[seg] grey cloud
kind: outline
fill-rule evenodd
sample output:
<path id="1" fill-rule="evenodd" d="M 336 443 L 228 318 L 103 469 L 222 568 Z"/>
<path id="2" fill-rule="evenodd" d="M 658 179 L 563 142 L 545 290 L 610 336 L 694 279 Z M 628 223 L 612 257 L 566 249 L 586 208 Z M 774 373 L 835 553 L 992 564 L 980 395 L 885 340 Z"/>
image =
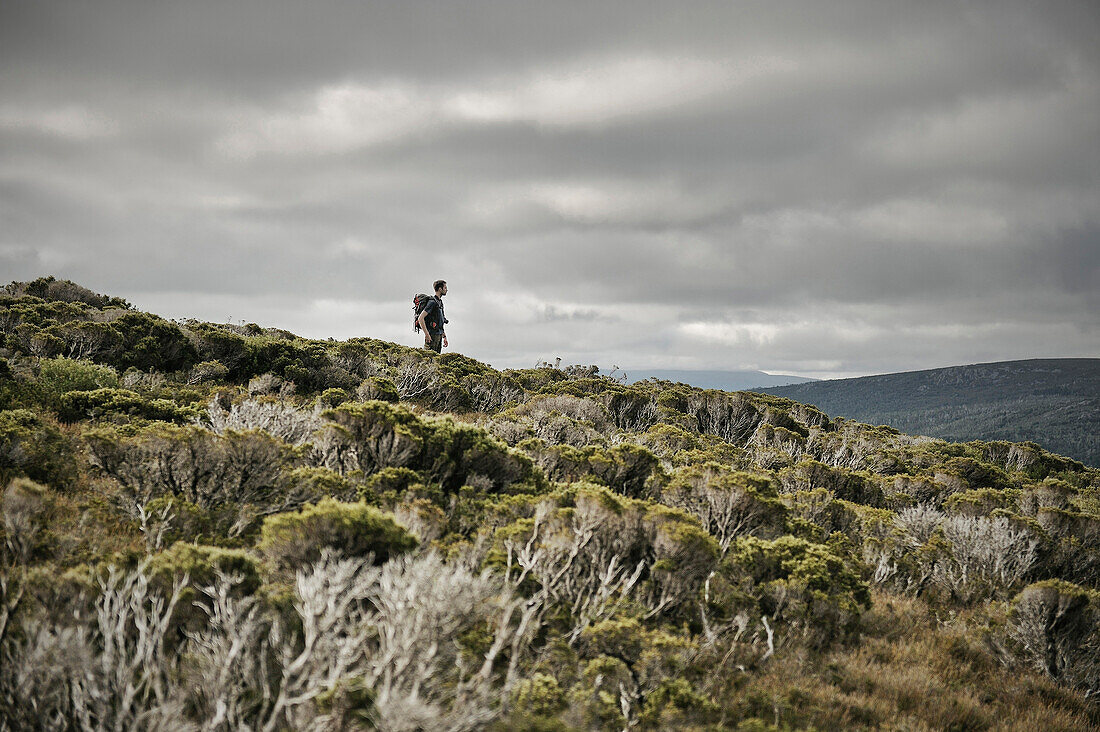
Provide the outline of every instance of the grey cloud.
<path id="1" fill-rule="evenodd" d="M 407 297 L 441 276 L 449 279 L 455 347 L 499 365 L 529 365 L 546 356 L 639 366 L 760 368 L 797 373 L 853 373 L 1027 356 L 1096 355 L 1100 350 L 1098 263 L 1100 219 L 1100 49 L 1100 12 L 1088 2 L 848 3 L 537 3 L 479 0 L 470 3 L 72 2 L 5 2 L 0 16 L 0 266 L 11 279 L 54 273 L 139 302 L 236 310 L 314 335 L 403 333 Z"/>

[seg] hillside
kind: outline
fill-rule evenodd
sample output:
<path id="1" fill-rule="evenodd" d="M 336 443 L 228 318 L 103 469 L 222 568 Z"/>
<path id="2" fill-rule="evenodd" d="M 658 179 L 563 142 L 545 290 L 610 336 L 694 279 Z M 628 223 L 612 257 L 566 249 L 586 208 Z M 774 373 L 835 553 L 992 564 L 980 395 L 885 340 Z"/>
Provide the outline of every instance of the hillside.
<path id="1" fill-rule="evenodd" d="M 829 414 L 892 427 L 911 434 L 922 434 L 954 441 L 985 440 L 1033 441 L 1052 451 L 1072 457 L 1094 466 L 1100 466 L 1100 359 L 1039 359 L 960 366 L 929 370 L 753 389 L 814 405 Z"/>
<path id="2" fill-rule="evenodd" d="M 788 375 L 772 375 L 761 371 L 689 370 L 659 369 L 655 370 L 637 369 L 625 369 L 628 383 L 634 383 L 648 379 L 652 379 L 689 384 L 704 389 L 717 389 L 727 391 L 737 391 L 809 382 L 813 379 Z"/>
<path id="3" fill-rule="evenodd" d="M 455 353 L 440 354 L 368 338 L 314 342 L 275 328 L 166 320 L 69 282 L 47 279 L 8 285 L 0 300 L 0 731 L 37 729 L 584 730 L 1074 730 L 1100 727 L 1100 472 L 1024 441 L 948 442 L 854 422 L 772 394 L 707 390 L 659 380 L 627 385 L 583 367 L 498 370 Z"/>

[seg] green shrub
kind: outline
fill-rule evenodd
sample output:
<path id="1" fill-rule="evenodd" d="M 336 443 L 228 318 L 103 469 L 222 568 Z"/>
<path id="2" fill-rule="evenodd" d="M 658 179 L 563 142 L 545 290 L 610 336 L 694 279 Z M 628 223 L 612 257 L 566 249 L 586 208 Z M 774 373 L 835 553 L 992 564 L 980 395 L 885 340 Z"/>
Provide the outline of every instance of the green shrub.
<path id="1" fill-rule="evenodd" d="M 1009 633 L 1021 658 L 1029 665 L 1055 679 L 1063 680 L 1086 689 L 1093 688 L 1100 680 L 1100 671 L 1096 663 L 1096 655 L 1100 648 L 1100 593 L 1062 580 L 1055 579 L 1039 582 L 1028 586 L 1012 600 Z"/>
<path id="2" fill-rule="evenodd" d="M 137 417 L 152 420 L 170 422 L 185 422 L 197 415 L 197 408 L 181 407 L 174 402 L 164 399 L 149 399 L 135 392 L 125 389 L 103 388 L 92 391 L 70 391 L 61 396 L 57 409 L 60 420 L 69 422 L 115 416 Z"/>
<path id="3" fill-rule="evenodd" d="M 97 364 L 91 362 L 65 358 L 46 359 L 41 362 L 37 381 L 47 404 L 54 405 L 64 393 L 75 391 L 91 391 L 104 388 L 114 388 L 119 386 L 119 377 L 114 368 Z"/>
<path id="4" fill-rule="evenodd" d="M 310 503 L 327 497 L 342 501 L 350 501 L 355 499 L 361 487 L 338 473 L 327 468 L 306 466 L 282 473 L 280 480 L 280 488 L 288 495 L 299 496 Z"/>
<path id="5" fill-rule="evenodd" d="M 475 476 L 487 482 L 490 488 L 498 491 L 516 483 L 537 487 L 543 483 L 542 478 L 528 457 L 506 445 L 481 428 L 448 418 L 422 419 L 406 408 L 377 400 L 368 402 L 343 404 L 322 414 L 331 422 L 329 450 L 343 458 L 342 467 L 345 471 L 359 469 L 366 475 L 391 467 L 419 470 L 430 480 L 439 482 L 447 492 L 455 492 Z"/>
<path id="6" fill-rule="evenodd" d="M 821 488 L 832 492 L 836 498 L 870 506 L 880 507 L 884 505 L 885 497 L 881 487 L 870 475 L 832 467 L 808 458 L 802 460 L 795 465 L 779 471 L 779 480 L 785 491 L 790 493 Z"/>
<path id="7" fill-rule="evenodd" d="M 703 526 L 717 541 L 722 552 L 726 552 L 733 541 L 740 536 L 751 535 L 771 538 L 785 532 L 787 509 L 777 497 L 775 485 L 767 474 L 734 471 L 719 463 L 708 462 L 676 469 L 662 493 L 661 502 L 684 510 L 699 519 Z"/>
<path id="8" fill-rule="evenodd" d="M 376 502 L 383 496 L 397 497 L 414 485 L 423 484 L 424 480 L 420 473 L 408 468 L 401 468 L 391 467 L 382 470 L 369 477 L 359 492 L 360 497 L 372 503 Z"/>
<path id="9" fill-rule="evenodd" d="M 732 548 L 724 567 L 733 582 L 751 597 L 757 613 L 785 623 L 816 645 L 826 645 L 834 640 L 843 640 L 857 635 L 861 609 L 870 606 L 869 590 L 855 569 L 828 547 L 791 536 L 785 536 L 772 541 L 749 537 L 739 539 Z"/>
<path id="10" fill-rule="evenodd" d="M 339 405 L 349 400 L 350 396 L 346 390 L 338 388 L 331 388 L 326 390 L 318 397 L 318 401 L 322 406 L 331 408 Z"/>
<path id="11" fill-rule="evenodd" d="M 641 718 L 642 727 L 646 729 L 674 729 L 678 730 L 701 729 L 714 729 L 703 725 L 716 723 L 721 717 L 720 709 L 714 702 L 697 690 L 684 678 L 672 678 L 664 681 L 653 691 L 646 696 Z"/>
<path id="12" fill-rule="evenodd" d="M 56 301 L 72 303 L 83 303 L 98 308 L 106 308 L 111 307 L 128 309 L 132 306 L 124 299 L 100 294 L 66 279 L 59 280 L 52 275 L 25 282 L 12 282 L 3 289 L 12 295 L 28 295 L 48 301 Z"/>
<path id="13" fill-rule="evenodd" d="M 516 685 L 512 693 L 512 706 L 528 715 L 553 717 L 565 708 L 566 702 L 564 693 L 555 677 L 541 673 L 536 673 L 531 676 L 520 681 Z"/>
<path id="14" fill-rule="evenodd" d="M 357 397 L 363 400 L 378 400 L 386 402 L 397 403 L 400 399 L 400 394 L 397 388 L 392 381 L 386 378 L 377 376 L 372 376 L 365 379 L 360 385 L 357 390 Z"/>
<path id="15" fill-rule="evenodd" d="M 248 552 L 238 549 L 231 549 L 181 542 L 177 542 L 168 549 L 153 556 L 149 566 L 150 581 L 163 588 L 171 587 L 174 581 L 186 576 L 191 587 L 200 589 L 214 584 L 218 573 L 241 578 L 236 590 L 243 594 L 252 594 L 260 587 L 261 581 L 258 562 Z"/>
<path id="16" fill-rule="evenodd" d="M 326 548 L 335 550 L 344 556 L 372 556 L 379 564 L 392 557 L 412 550 L 417 544 L 416 539 L 390 516 L 364 503 L 341 503 L 328 498 L 314 505 L 307 506 L 299 512 L 279 514 L 264 519 L 258 548 L 275 567 L 286 570 L 293 570 L 316 561 Z"/>
<path id="17" fill-rule="evenodd" d="M 78 475 L 75 455 L 71 443 L 53 423 L 29 410 L 0 410 L 0 486 L 17 476 L 25 476 L 58 489 L 66 489 L 74 483 Z"/>
<path id="18" fill-rule="evenodd" d="M 190 368 L 199 358 L 191 342 L 175 324 L 153 315 L 139 312 L 128 312 L 109 323 L 120 335 L 122 342 L 117 356 L 112 364 L 123 371 L 132 366 L 142 371 L 176 371 Z"/>
<path id="19" fill-rule="evenodd" d="M 228 367 L 217 361 L 206 361 L 196 364 L 192 367 L 188 376 L 188 384 L 194 384 L 225 381 L 229 373 Z"/>
<path id="20" fill-rule="evenodd" d="M 656 493 L 664 477 L 658 458 L 646 448 L 632 444 L 621 444 L 609 449 L 598 445 L 590 445 L 579 448 L 564 444 L 550 445 L 539 439 L 529 439 L 520 443 L 517 447 L 531 457 L 550 479 L 563 482 L 573 482 L 584 480 L 599 482 L 626 496 L 637 498 Z"/>

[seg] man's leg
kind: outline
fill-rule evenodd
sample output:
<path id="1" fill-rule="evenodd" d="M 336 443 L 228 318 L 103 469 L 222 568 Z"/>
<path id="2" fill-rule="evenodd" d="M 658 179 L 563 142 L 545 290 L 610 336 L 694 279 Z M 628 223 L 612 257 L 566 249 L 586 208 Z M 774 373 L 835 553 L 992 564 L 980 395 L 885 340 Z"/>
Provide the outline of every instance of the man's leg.
<path id="1" fill-rule="evenodd" d="M 434 334 L 431 336 L 431 340 L 430 344 L 426 344 L 425 348 L 428 348 L 438 353 L 441 353 L 442 345 L 442 333 L 438 334 Z"/>

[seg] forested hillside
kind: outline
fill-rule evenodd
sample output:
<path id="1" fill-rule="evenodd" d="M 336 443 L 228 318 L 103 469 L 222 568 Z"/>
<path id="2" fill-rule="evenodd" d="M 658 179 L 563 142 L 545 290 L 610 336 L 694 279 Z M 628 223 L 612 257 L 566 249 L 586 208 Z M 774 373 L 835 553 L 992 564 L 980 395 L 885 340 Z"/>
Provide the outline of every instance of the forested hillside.
<path id="1" fill-rule="evenodd" d="M 755 389 L 817 406 L 831 415 L 840 415 L 874 424 L 884 424 L 911 434 L 923 434 L 954 441 L 977 439 L 1037 442 L 1047 449 L 1076 458 L 1092 466 L 1100 466 L 1100 359 L 1038 359 L 973 365 Z"/>
<path id="2" fill-rule="evenodd" d="M 497 371 L 472 359 L 373 340 L 310 341 L 273 328 L 164 320 L 69 282 L 48 279 L 9 285 L 0 297 L 0 486 L 0 729 L 494 730 L 1087 729 L 1100 724 L 1100 472 L 1026 442 L 947 442 L 837 418 L 782 397 L 698 389 L 659 380 L 627 385 L 583 367 Z"/>

